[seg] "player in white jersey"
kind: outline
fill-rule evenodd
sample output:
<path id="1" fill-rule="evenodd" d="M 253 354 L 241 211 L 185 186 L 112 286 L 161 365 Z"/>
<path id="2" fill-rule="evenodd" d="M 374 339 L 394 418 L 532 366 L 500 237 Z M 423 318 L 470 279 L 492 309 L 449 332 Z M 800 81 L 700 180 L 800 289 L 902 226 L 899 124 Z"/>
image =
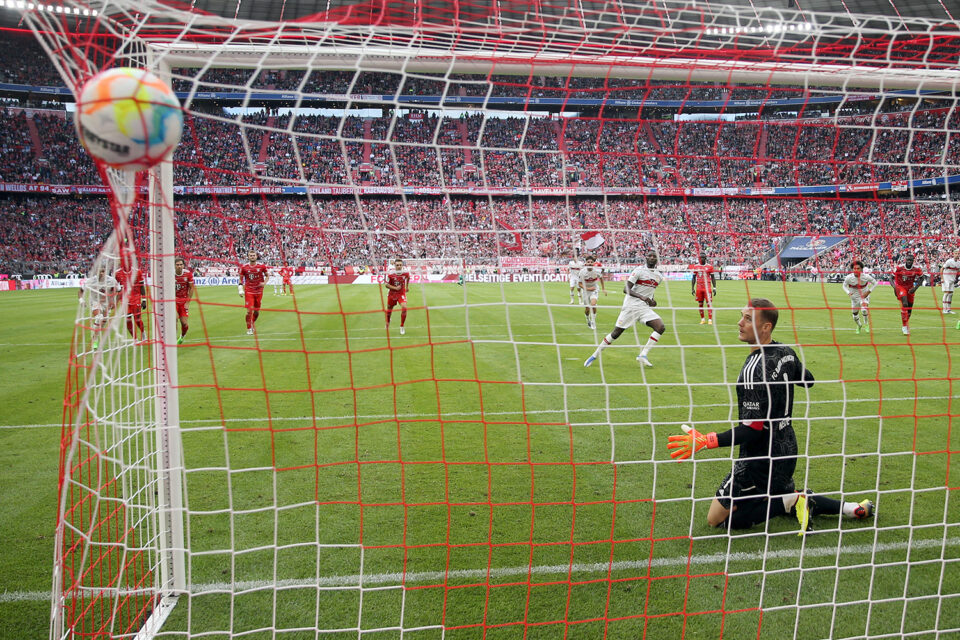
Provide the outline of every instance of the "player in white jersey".
<path id="1" fill-rule="evenodd" d="M 107 274 L 105 267 L 100 267 L 96 276 L 91 276 L 86 279 L 79 294 L 79 300 L 81 304 L 86 303 L 89 307 L 94 331 L 99 331 L 106 324 L 107 318 L 114 307 L 119 290 L 119 284 L 113 276 Z M 95 350 L 98 346 L 98 339 L 94 339 L 92 346 Z"/>
<path id="2" fill-rule="evenodd" d="M 596 265 L 596 260 L 594 256 L 590 255 L 584 258 L 585 266 L 578 272 L 578 284 L 588 328 L 595 328 L 599 294 L 601 289 L 606 296 L 605 286 L 602 275 L 602 269 Z"/>
<path id="3" fill-rule="evenodd" d="M 271 269 L 268 284 L 272 284 L 274 291 L 274 295 L 282 295 L 281 291 L 282 281 L 279 270 L 277 269 Z"/>
<path id="4" fill-rule="evenodd" d="M 942 292 L 943 314 L 957 314 L 952 309 L 952 298 L 958 275 L 958 270 L 960 270 L 960 262 L 951 257 L 943 263 L 941 271 L 941 286 Z"/>
<path id="5" fill-rule="evenodd" d="M 653 366 L 647 357 L 648 352 L 659 340 L 665 331 L 665 325 L 662 319 L 653 309 L 657 304 L 654 298 L 655 289 L 663 280 L 662 274 L 656 269 L 658 258 L 656 251 L 650 249 L 646 255 L 646 265 L 639 266 L 632 271 L 624 287 L 625 298 L 614 328 L 602 341 L 594 352 L 583 364 L 588 368 L 599 357 L 601 352 L 622 334 L 624 330 L 629 328 L 639 321 L 650 327 L 653 331 L 637 358 L 638 362 L 648 367 Z"/>
<path id="6" fill-rule="evenodd" d="M 856 333 L 859 334 L 866 325 L 869 332 L 869 298 L 871 291 L 877 286 L 877 280 L 871 275 L 863 272 L 863 262 L 856 260 L 851 263 L 852 273 L 846 276 L 842 284 L 843 291 L 850 297 L 852 314 L 856 325 Z"/>
<path id="7" fill-rule="evenodd" d="M 579 282 L 579 275 L 581 268 L 584 266 L 577 258 L 575 253 L 572 260 L 571 258 L 568 267 L 568 277 L 570 289 L 570 304 L 574 304 L 575 296 L 580 297 Z"/>

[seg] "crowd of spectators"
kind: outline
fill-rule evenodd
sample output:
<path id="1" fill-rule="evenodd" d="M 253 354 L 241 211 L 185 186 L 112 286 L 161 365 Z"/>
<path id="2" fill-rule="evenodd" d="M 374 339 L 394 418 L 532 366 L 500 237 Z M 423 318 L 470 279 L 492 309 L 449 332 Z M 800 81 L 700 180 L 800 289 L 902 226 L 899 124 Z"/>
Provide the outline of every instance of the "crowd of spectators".
<path id="1" fill-rule="evenodd" d="M 200 102 L 192 104 L 175 158 L 174 178 L 177 185 L 311 184 L 398 187 L 658 187 L 765 187 L 857 183 L 960 175 L 960 112 L 946 101 L 893 99 L 844 103 L 841 118 L 780 118 L 776 112 L 735 121 L 618 118 L 616 111 L 605 117 L 467 111 L 457 114 L 425 108 L 383 109 L 379 117 L 249 109 L 240 114 Z M 821 270 L 841 270 L 854 255 L 883 271 L 902 252 L 916 252 L 925 265 L 939 264 L 957 245 L 954 213 L 945 203 L 933 201 L 906 205 L 876 200 L 678 199 L 425 196 L 339 197 L 178 197 L 179 245 L 197 266 L 228 264 L 249 247 L 257 248 L 270 264 L 370 266 L 396 256 L 464 259 L 467 263 L 493 265 L 498 255 L 524 253 L 560 258 L 585 229 L 601 229 L 607 240 L 600 250 L 602 261 L 638 262 L 654 237 L 664 263 L 686 263 L 703 250 L 720 264 L 759 265 L 794 235 L 849 235 L 850 241 L 817 258 Z M 178 91 L 204 91 L 249 88 L 332 95 L 418 95 L 582 97 L 696 101 L 809 97 L 814 91 L 800 87 L 727 86 L 638 79 L 449 74 L 401 74 L 364 71 L 207 68 L 173 70 Z M 102 197 L 0 197 L 0 271 L 7 273 L 63 273 L 83 271 L 112 228 L 109 206 Z M 71 115 L 61 110 L 25 110 L 22 103 L 6 101 L 0 109 L 0 182 L 93 185 L 102 181 L 96 167 L 77 142 Z M 61 85 L 54 68 L 35 64 L 42 52 L 27 39 L 0 40 L 0 82 Z"/>
<path id="2" fill-rule="evenodd" d="M 469 185 L 500 188 L 555 187 L 575 182 L 585 188 L 653 186 L 686 188 L 808 186 L 918 179 L 960 174 L 960 131 L 951 128 L 957 118 L 942 111 L 893 113 L 867 119 L 836 122 L 817 120 L 726 122 L 633 120 L 466 114 L 456 117 L 417 112 L 374 117 L 273 114 L 261 110 L 233 116 L 222 111 L 215 113 L 194 112 L 186 119 L 184 135 L 175 155 L 175 183 L 185 185 L 245 185 L 263 181 L 286 184 L 458 187 Z M 61 184 L 99 184 L 100 175 L 76 139 L 71 115 L 60 111 L 31 111 L 29 118 L 21 108 L 0 109 L 0 147 L 3 151 L 0 173 L 4 181 Z"/>
<path id="3" fill-rule="evenodd" d="M 533 255 L 562 260 L 586 230 L 600 230 L 607 240 L 597 251 L 602 262 L 637 263 L 654 243 L 664 264 L 689 264 L 703 250 L 718 264 L 754 267 L 768 259 L 791 238 L 798 235 L 845 235 L 850 241 L 818 259 L 822 271 L 842 270 L 854 255 L 882 272 L 905 252 L 915 253 L 922 264 L 935 268 L 957 249 L 953 215 L 947 202 L 932 201 L 909 204 L 871 200 L 807 201 L 784 199 L 688 199 L 588 198 L 374 197 L 214 197 L 177 198 L 177 241 L 181 251 L 197 267 L 233 265 L 250 247 L 260 251 L 265 262 L 311 268 L 351 265 L 357 267 L 379 266 L 394 257 L 461 259 L 467 264 L 496 265 L 498 256 Z M 0 273 L 66 273 L 83 271 L 113 228 L 107 200 L 98 197 L 68 198 L 18 196 L 0 199 Z"/>

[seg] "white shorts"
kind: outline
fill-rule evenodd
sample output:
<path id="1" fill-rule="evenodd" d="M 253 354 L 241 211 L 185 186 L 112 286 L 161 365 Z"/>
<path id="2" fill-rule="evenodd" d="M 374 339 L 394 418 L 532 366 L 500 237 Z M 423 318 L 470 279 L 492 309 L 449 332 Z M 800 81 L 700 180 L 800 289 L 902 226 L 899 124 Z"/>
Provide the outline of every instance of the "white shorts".
<path id="1" fill-rule="evenodd" d="M 584 299 L 584 303 L 594 306 L 597 304 L 599 296 L 599 291 L 600 290 L 596 289 L 591 290 L 585 289 L 581 292 Z"/>
<path id="2" fill-rule="evenodd" d="M 946 278 L 946 277 L 942 279 L 941 288 L 944 293 L 950 293 L 954 291 L 955 285 L 955 278 Z"/>
<path id="3" fill-rule="evenodd" d="M 618 328 L 625 329 L 629 328 L 638 322 L 645 324 L 653 320 L 660 320 L 661 318 L 651 307 L 644 303 L 629 296 L 624 302 L 619 315 L 615 324 Z"/>
<path id="4" fill-rule="evenodd" d="M 91 315 L 96 315 L 97 313 L 104 314 L 108 309 L 106 304 L 98 301 L 90 301 L 89 307 L 91 311 Z"/>
<path id="5" fill-rule="evenodd" d="M 571 288 L 577 288 L 579 284 L 579 273 L 575 274 L 570 274 L 569 279 L 569 283 Z"/>
<path id="6" fill-rule="evenodd" d="M 870 301 L 869 297 L 865 298 L 862 298 L 858 296 L 851 296 L 851 309 L 855 311 L 859 309 L 865 309 L 869 307 Z"/>

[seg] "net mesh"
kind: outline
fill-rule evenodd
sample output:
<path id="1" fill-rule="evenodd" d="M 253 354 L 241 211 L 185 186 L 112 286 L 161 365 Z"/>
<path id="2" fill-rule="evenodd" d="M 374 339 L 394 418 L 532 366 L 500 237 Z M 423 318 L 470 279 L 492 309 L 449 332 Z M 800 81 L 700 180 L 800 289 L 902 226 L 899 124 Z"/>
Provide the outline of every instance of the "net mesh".
<path id="1" fill-rule="evenodd" d="M 889 637 L 956 632 L 956 539 L 955 327 L 932 288 L 918 290 L 908 338 L 902 335 L 898 301 L 880 288 L 870 313 L 870 332 L 855 335 L 849 300 L 834 280 L 860 258 L 881 278 L 909 251 L 932 277 L 958 244 L 950 187 L 956 174 L 955 32 L 929 21 L 668 3 L 567 4 L 430 7 L 404 3 L 343 8 L 294 24 L 246 24 L 142 2 L 110 4 L 80 32 L 45 11 L 26 15 L 71 89 L 100 67 L 148 65 L 168 72 L 185 105 L 185 134 L 174 160 L 176 255 L 184 257 L 198 284 L 178 356 L 181 459 L 164 462 L 155 437 L 156 350 L 135 345 L 116 310 L 105 329 L 81 313 L 68 385 L 53 637 L 125 637 L 140 632 L 219 637 L 788 637 Z M 819 517 L 816 536 L 796 537 L 796 521 L 783 517 L 738 534 L 707 527 L 705 512 L 733 460 L 728 450 L 679 465 L 667 456 L 666 439 L 688 423 L 703 432 L 723 431 L 736 421 L 736 379 L 746 352 L 733 329 L 747 298 L 771 297 L 782 310 L 777 339 L 793 346 L 819 382 L 798 396 L 793 421 L 801 447 L 795 483 L 839 499 L 876 501 L 879 516 L 857 524 Z M 615 322 L 624 278 L 656 248 L 665 280 L 655 294 L 667 329 L 644 368 L 633 359 L 651 332 L 640 322 L 588 369 L 582 363 Z M 594 252 L 608 273 L 595 330 L 585 329 L 568 262 Z M 235 286 L 250 249 L 267 269 L 292 268 L 290 298 L 238 296 Z M 688 279 L 701 251 L 718 269 L 718 293 L 701 312 Z M 402 302 L 379 284 L 396 256 L 420 271 Z M 154 264 L 174 257 L 143 231 L 129 239 L 137 263 Z M 169 471 L 183 479 L 181 512 L 150 497 Z M 181 598 L 160 629 L 145 620 L 174 594 Z M 185 555 L 180 587 L 163 574 L 176 550 Z M 144 216 L 146 207 L 120 206 L 114 183 L 113 220 Z M 183 525 L 183 548 L 170 550 L 165 527 Z M 152 310 L 171 301 L 152 287 Z M 93 269 L 122 252 L 114 242 Z"/>

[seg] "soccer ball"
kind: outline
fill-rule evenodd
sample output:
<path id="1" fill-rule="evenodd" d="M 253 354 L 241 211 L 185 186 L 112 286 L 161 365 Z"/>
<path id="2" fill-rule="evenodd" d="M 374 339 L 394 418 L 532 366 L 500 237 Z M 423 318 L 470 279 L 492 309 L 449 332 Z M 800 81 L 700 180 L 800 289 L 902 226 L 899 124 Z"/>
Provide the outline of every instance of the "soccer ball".
<path id="1" fill-rule="evenodd" d="M 170 87 L 151 72 L 133 68 L 113 68 L 91 77 L 82 88 L 77 106 L 76 123 L 79 139 L 88 153 L 117 169 L 137 171 L 151 167 L 168 157 L 179 142 L 183 126 L 183 115 L 179 101 Z"/>

